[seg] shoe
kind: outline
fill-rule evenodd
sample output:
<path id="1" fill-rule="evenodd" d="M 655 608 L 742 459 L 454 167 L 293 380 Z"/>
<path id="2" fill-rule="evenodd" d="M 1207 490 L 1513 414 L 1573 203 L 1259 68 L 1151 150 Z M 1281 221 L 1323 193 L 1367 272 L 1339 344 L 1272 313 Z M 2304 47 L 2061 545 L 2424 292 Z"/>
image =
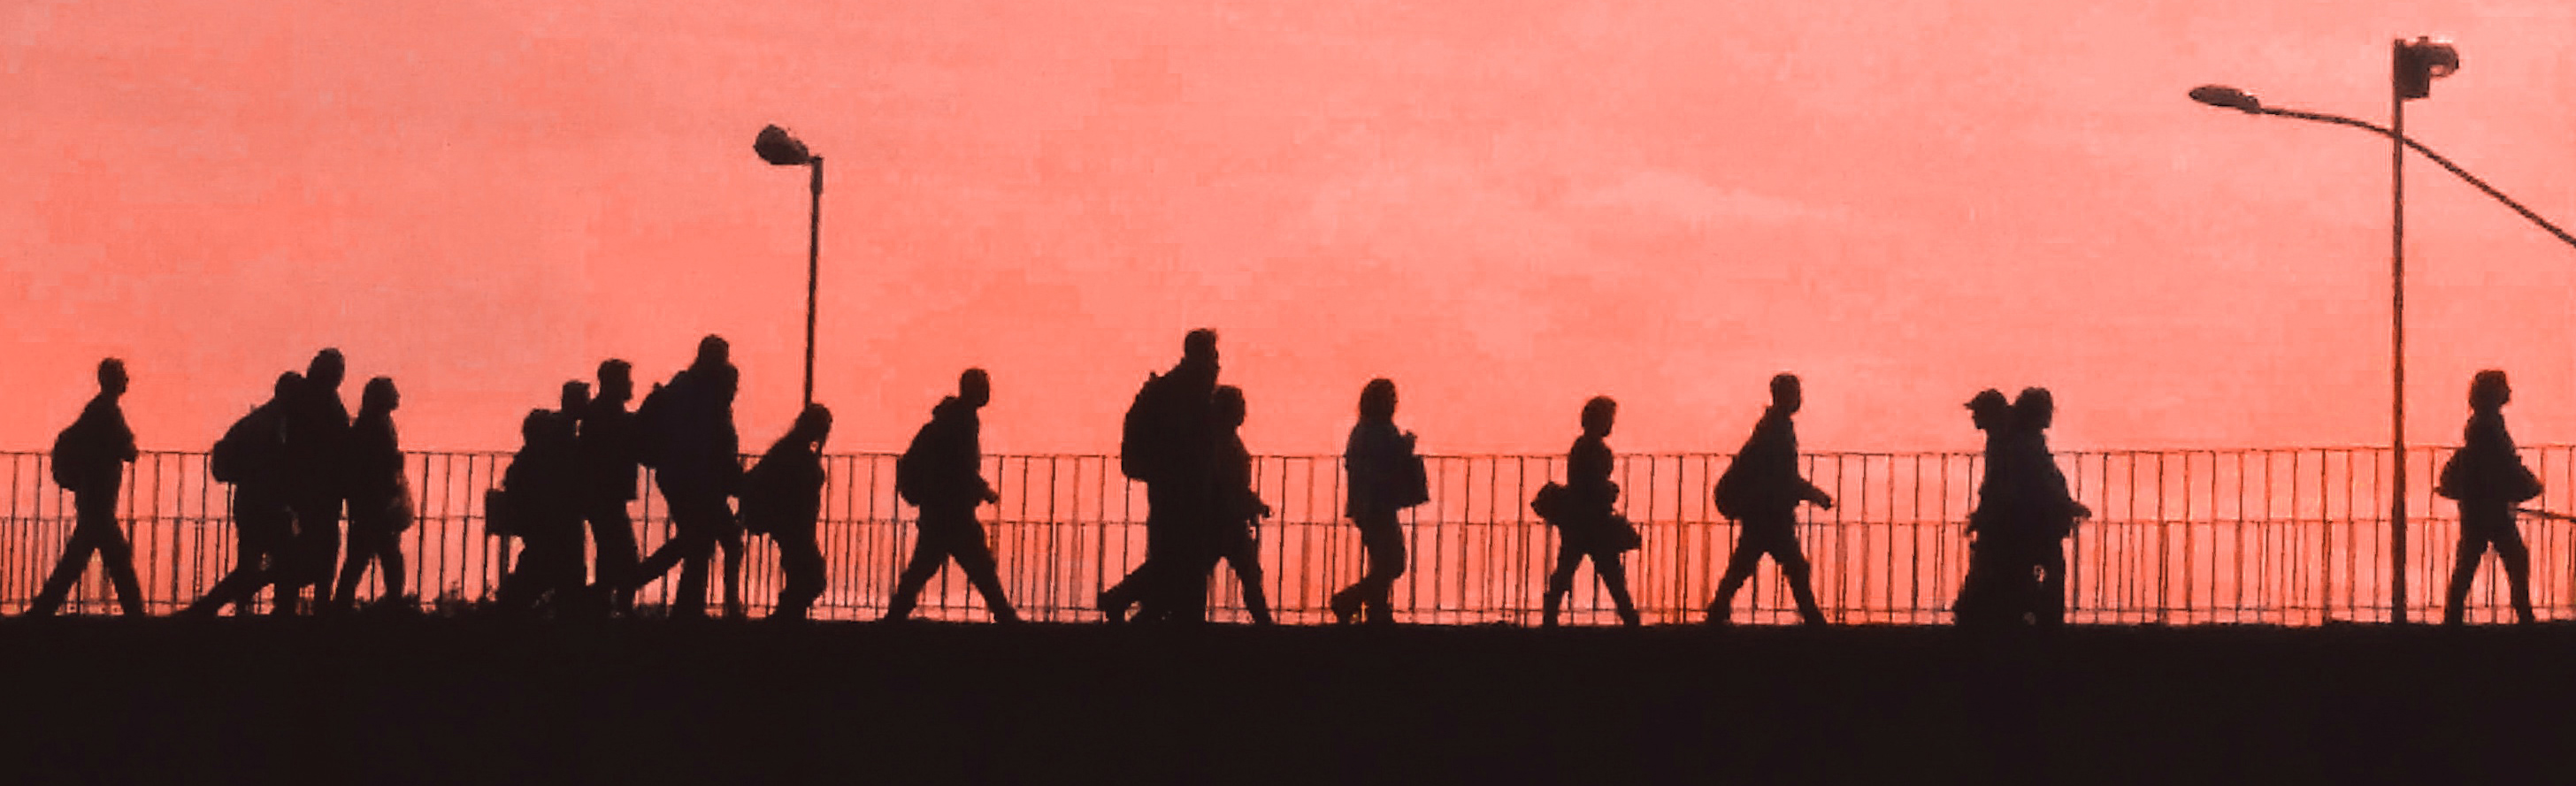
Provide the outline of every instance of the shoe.
<path id="1" fill-rule="evenodd" d="M 1351 624 L 1360 611 L 1358 602 L 1356 598 L 1346 594 L 1338 594 L 1330 600 L 1330 607 L 1337 624 Z"/>
<path id="2" fill-rule="evenodd" d="M 1726 627 L 1731 626 L 1731 604 L 1722 605 L 1713 603 L 1706 608 L 1705 621 L 1707 625 L 1718 627 Z"/>

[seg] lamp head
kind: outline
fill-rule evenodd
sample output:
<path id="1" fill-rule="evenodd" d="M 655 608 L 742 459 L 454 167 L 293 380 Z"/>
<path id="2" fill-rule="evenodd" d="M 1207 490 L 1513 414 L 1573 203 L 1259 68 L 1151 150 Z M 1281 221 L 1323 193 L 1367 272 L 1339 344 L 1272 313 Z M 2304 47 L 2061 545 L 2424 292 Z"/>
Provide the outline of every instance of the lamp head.
<path id="1" fill-rule="evenodd" d="M 2204 85 L 2192 89 L 2188 94 L 2193 100 L 2210 106 L 2235 109 L 2249 113 L 2259 113 L 2263 110 L 2258 99 L 2252 95 L 2236 88 L 2222 85 Z"/>
<path id="2" fill-rule="evenodd" d="M 812 157 L 806 145 L 796 138 L 785 129 L 776 125 L 769 125 L 760 131 L 754 145 L 755 152 L 768 164 L 784 166 L 801 166 L 810 162 Z"/>

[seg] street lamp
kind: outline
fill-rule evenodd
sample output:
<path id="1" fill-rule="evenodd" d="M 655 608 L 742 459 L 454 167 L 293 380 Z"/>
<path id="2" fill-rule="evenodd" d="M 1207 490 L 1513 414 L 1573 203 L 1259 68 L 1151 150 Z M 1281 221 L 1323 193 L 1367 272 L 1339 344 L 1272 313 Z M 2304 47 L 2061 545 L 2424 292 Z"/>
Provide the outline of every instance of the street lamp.
<path id="1" fill-rule="evenodd" d="M 2430 149 L 2402 135 L 2404 100 L 2429 97 L 2430 80 L 2454 74 L 2459 68 L 2458 54 L 2451 45 L 2421 37 L 2411 42 L 2402 39 L 2392 40 L 2392 125 L 2385 127 L 2343 116 L 2267 107 L 2250 93 L 2223 85 L 2206 85 L 2190 90 L 2190 98 L 2204 104 L 2255 114 L 2280 116 L 2361 128 L 2392 139 L 2392 441 L 2395 460 L 2392 512 L 2392 623 L 2406 623 L 2406 576 L 2407 478 L 2404 428 L 2403 259 L 2403 163 L 2405 150 L 2412 148 L 2575 248 L 2576 238 L 2518 203 Z"/>
<path id="2" fill-rule="evenodd" d="M 760 131 L 754 145 L 755 152 L 767 163 L 779 166 L 810 166 L 811 212 L 809 218 L 809 270 L 803 398 L 805 406 L 812 404 L 817 281 L 819 272 L 819 203 L 823 188 L 823 158 L 810 153 L 806 145 L 780 126 L 770 124 Z"/>

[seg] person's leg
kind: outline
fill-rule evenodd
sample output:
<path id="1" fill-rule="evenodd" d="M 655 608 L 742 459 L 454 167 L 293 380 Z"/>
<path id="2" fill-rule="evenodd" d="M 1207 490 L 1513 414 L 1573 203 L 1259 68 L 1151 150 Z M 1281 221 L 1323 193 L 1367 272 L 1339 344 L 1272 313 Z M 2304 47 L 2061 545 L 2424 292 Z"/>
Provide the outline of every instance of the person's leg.
<path id="1" fill-rule="evenodd" d="M 339 560 L 341 536 L 340 530 L 341 500 L 334 496 L 311 496 L 296 508 L 299 532 L 303 539 L 303 568 L 306 572 L 305 581 L 314 588 L 313 601 L 317 606 L 323 605 L 332 597 L 335 573 Z"/>
<path id="2" fill-rule="evenodd" d="M 1817 601 L 1811 582 L 1811 565 L 1804 555 L 1792 529 L 1774 532 L 1764 550 L 1773 558 L 1783 577 L 1789 584 L 1803 621 L 1810 625 L 1825 625 L 1827 621 Z"/>
<path id="3" fill-rule="evenodd" d="M 1714 597 L 1705 611 L 1707 623 L 1723 625 L 1730 623 L 1734 597 L 1744 584 L 1753 575 L 1764 552 L 1760 547 L 1757 531 L 1751 527 L 1740 525 L 1737 544 L 1731 552 Z"/>
<path id="4" fill-rule="evenodd" d="M 2536 615 L 2531 602 L 2529 588 L 2529 552 L 2516 527 L 2507 519 L 2492 544 L 2507 575 L 2510 601 L 2519 623 L 2530 624 L 2536 622 Z"/>
<path id="5" fill-rule="evenodd" d="M 596 582 L 613 589 L 612 609 L 620 614 L 631 612 L 634 590 L 630 583 L 640 568 L 637 541 L 625 499 L 602 498 L 594 500 L 586 517 L 591 529 L 597 564 Z"/>
<path id="6" fill-rule="evenodd" d="M 722 552 L 723 611 L 727 619 L 740 619 L 745 612 L 740 590 L 745 556 L 744 533 L 732 520 L 729 512 L 710 511 L 719 526 L 715 542 Z M 722 505 L 720 498 L 716 505 L 721 509 Z"/>
<path id="7" fill-rule="evenodd" d="M 986 541 L 986 532 L 974 514 L 974 507 L 942 514 L 938 528 L 942 550 L 952 557 L 983 598 L 991 615 L 999 622 L 1018 622 L 1018 614 L 1007 598 L 998 574 L 998 567 Z"/>
<path id="8" fill-rule="evenodd" d="M 70 591 L 85 572 L 92 553 L 98 550 L 101 542 L 91 525 L 76 518 L 76 522 L 66 543 L 65 550 L 39 591 L 24 612 L 25 616 L 42 617 L 56 614 L 65 601 Z"/>
<path id="9" fill-rule="evenodd" d="M 1255 625 L 1269 625 L 1274 622 L 1266 601 L 1262 571 L 1258 558 L 1258 542 L 1247 532 L 1231 539 L 1224 558 L 1240 583 L 1245 608 Z"/>
<path id="10" fill-rule="evenodd" d="M 1407 568 L 1407 552 L 1403 530 L 1392 516 L 1363 532 L 1363 546 L 1368 559 L 1369 569 L 1362 582 L 1366 589 L 1358 596 L 1367 620 L 1372 623 L 1389 623 L 1393 621 L 1391 590 Z"/>
<path id="11" fill-rule="evenodd" d="M 1555 568 L 1550 574 L 1544 587 L 1542 606 L 1542 627 L 1552 627 L 1558 626 L 1559 611 L 1563 598 L 1571 592 L 1575 572 L 1585 555 L 1582 550 L 1561 542 L 1557 555 Z"/>
<path id="12" fill-rule="evenodd" d="M 775 616 L 791 619 L 803 619 L 807 617 L 813 604 L 823 593 L 826 587 L 826 565 L 813 532 L 779 538 L 780 563 L 785 579 Z"/>
<path id="13" fill-rule="evenodd" d="M 1624 626 L 1637 628 L 1642 622 L 1633 602 L 1627 584 L 1621 552 L 1614 549 L 1604 549 L 1591 555 L 1596 573 L 1603 581 L 1606 591 L 1611 595 L 1616 611 Z"/>
<path id="14" fill-rule="evenodd" d="M 361 584 L 370 561 L 381 553 L 380 535 L 371 524 L 363 525 L 353 521 L 350 526 L 343 564 L 338 574 L 335 591 L 327 608 L 335 612 L 345 612 L 355 608 L 357 584 Z"/>
<path id="15" fill-rule="evenodd" d="M 2038 545 L 2037 558 L 2038 566 L 2037 593 L 2034 606 L 2034 619 L 2038 626 L 2045 629 L 2053 629 L 2063 625 L 2066 605 L 2066 567 L 2063 540 Z"/>
<path id="16" fill-rule="evenodd" d="M 907 619 L 917 603 L 918 595 L 925 585 L 944 565 L 948 557 L 943 541 L 935 535 L 935 523 L 928 513 L 917 519 L 915 546 L 911 558 L 899 577 L 884 619 L 892 621 Z"/>
<path id="17" fill-rule="evenodd" d="M 2463 623 L 2466 601 L 2475 573 L 2486 550 L 2487 542 L 2485 538 L 2471 533 L 2464 528 L 2455 551 L 2454 565 L 2450 581 L 2447 588 L 2443 624 L 2455 626 Z"/>
<path id="18" fill-rule="evenodd" d="M 145 616 L 144 596 L 132 557 L 132 550 L 116 517 L 117 493 L 111 490 L 97 495 L 76 495 L 76 508 L 80 517 L 87 520 L 87 527 L 92 530 L 97 554 L 116 594 L 122 611 L 129 616 Z"/>

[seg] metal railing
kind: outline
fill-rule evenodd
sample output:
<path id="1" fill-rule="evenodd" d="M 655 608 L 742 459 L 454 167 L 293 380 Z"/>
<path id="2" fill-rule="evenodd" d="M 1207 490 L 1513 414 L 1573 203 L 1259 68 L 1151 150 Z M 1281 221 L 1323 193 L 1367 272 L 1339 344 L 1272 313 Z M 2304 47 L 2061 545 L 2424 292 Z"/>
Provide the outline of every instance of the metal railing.
<path id="1" fill-rule="evenodd" d="M 2387 483 L 2392 463 L 2385 448 L 2061 452 L 2057 457 L 2077 496 L 2095 512 L 2067 544 L 2069 620 L 2080 623 L 2259 623 L 2300 625 L 2388 618 Z M 1826 615 L 1836 623 L 1945 624 L 1968 559 L 1964 529 L 1982 462 L 1968 453 L 1815 453 L 1803 457 L 1808 477 L 1839 501 L 1832 511 L 1802 508 L 1799 532 Z M 1562 474 L 1561 456 L 1438 456 L 1429 459 L 1432 500 L 1404 515 L 1410 565 L 1394 591 L 1400 620 L 1436 624 L 1534 624 L 1557 539 L 1526 507 L 1538 487 Z M 1144 489 L 1121 476 L 1111 455 L 988 456 L 984 469 L 1004 499 L 980 510 L 1010 598 L 1027 619 L 1095 621 L 1094 597 L 1144 558 Z M 1708 490 L 1730 460 L 1726 454 L 1627 455 L 1618 466 L 1622 511 L 1639 526 L 1645 545 L 1624 558 L 1636 600 L 1647 622 L 1698 622 L 1739 533 L 1713 510 Z M 197 598 L 234 563 L 228 486 L 210 480 L 203 453 L 149 452 L 128 468 L 120 508 L 150 611 L 166 614 Z M 1365 569 L 1356 531 L 1340 515 L 1344 477 L 1336 456 L 1259 456 L 1255 486 L 1277 512 L 1260 530 L 1266 592 L 1282 623 L 1329 622 L 1328 598 Z M 411 452 L 407 468 L 417 500 L 418 524 L 402 535 L 408 583 L 424 602 L 486 599 L 508 569 L 514 545 L 483 534 L 482 491 L 496 484 L 509 455 L 495 452 Z M 829 455 L 820 537 L 830 582 L 814 613 L 825 619 L 878 617 L 914 544 L 913 511 L 893 494 L 893 454 Z M 52 485 L 42 453 L 1 452 L 0 615 L 22 611 L 60 555 L 74 518 L 69 495 Z M 2437 619 L 2458 533 L 2452 507 L 2421 487 L 2409 507 L 2435 514 L 2412 521 L 2410 615 Z M 2531 591 L 2544 619 L 2576 618 L 2576 534 L 2566 522 L 2526 517 L 2521 526 L 2534 562 Z M 1768 561 L 1737 601 L 1736 620 L 1755 623 L 1795 622 L 1786 586 Z M 952 566 L 925 589 L 919 616 L 954 620 L 988 619 L 980 600 Z M 2576 445 L 2524 448 L 2523 455 L 2551 490 L 2528 506 L 2559 509 L 2576 483 Z M 780 586 L 774 547 L 751 537 L 742 582 L 752 614 L 766 613 Z M 2501 570 L 2486 559 L 2468 604 L 2472 622 L 2508 619 Z M 1586 567 L 1567 611 L 1572 624 L 1609 624 L 1608 600 Z M 74 591 L 68 611 L 103 613 L 115 608 L 102 571 L 93 564 Z M 632 508 L 647 552 L 672 533 L 658 495 L 647 492 Z M 1246 620 L 1233 574 L 1221 571 L 1210 584 L 1213 617 Z M 2433 478 L 2448 449 L 2409 450 L 2410 474 Z M 667 603 L 677 573 L 646 588 L 638 602 Z M 371 570 L 360 598 L 381 591 L 381 577 Z"/>

